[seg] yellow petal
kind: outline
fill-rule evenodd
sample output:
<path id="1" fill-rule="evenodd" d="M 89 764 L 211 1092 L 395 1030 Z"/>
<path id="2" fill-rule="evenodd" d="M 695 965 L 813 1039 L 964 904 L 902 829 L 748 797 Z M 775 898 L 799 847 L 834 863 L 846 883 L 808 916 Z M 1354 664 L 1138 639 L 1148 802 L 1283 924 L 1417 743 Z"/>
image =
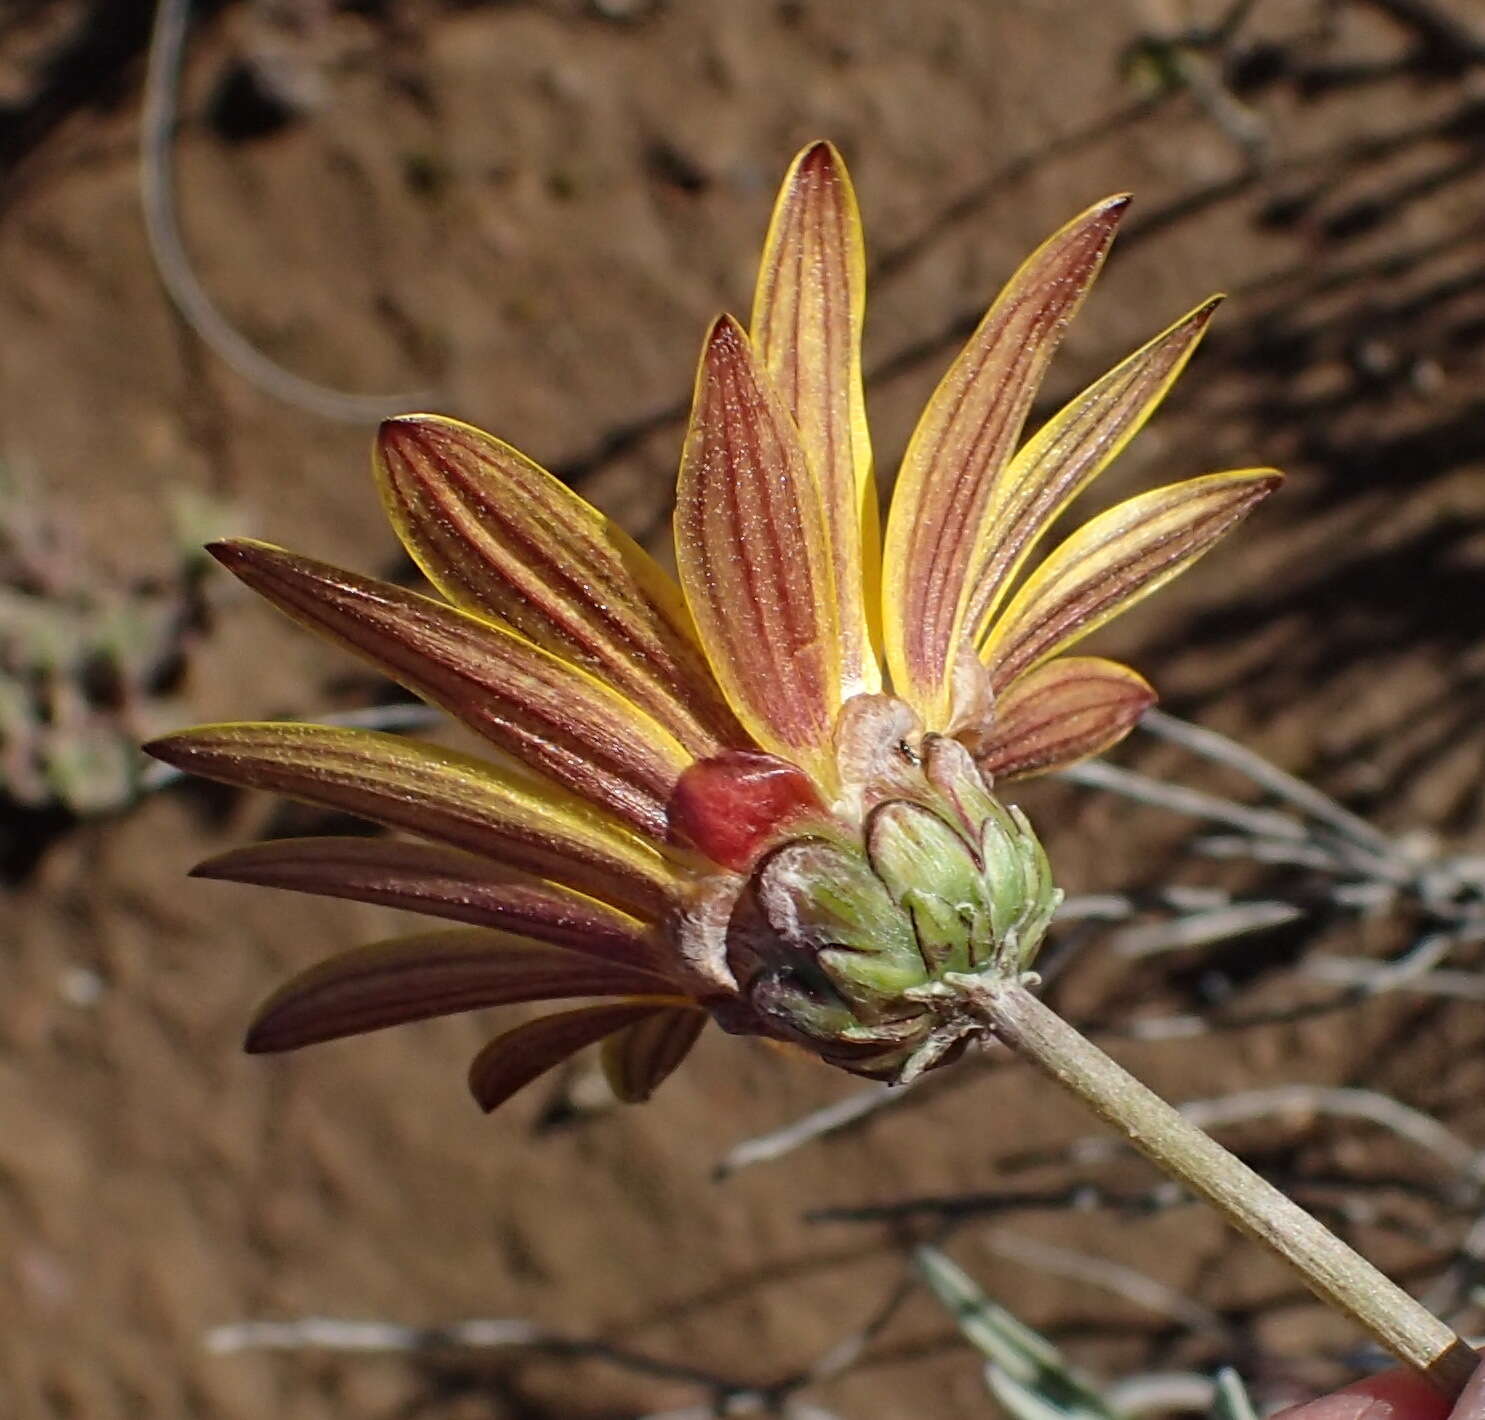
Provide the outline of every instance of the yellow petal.
<path id="1" fill-rule="evenodd" d="M 660 839 L 667 834 L 667 800 L 676 780 L 693 759 L 686 749 L 648 715 L 589 675 L 505 628 L 415 593 L 256 541 L 237 540 L 214 544 L 210 550 L 234 574 L 302 624 L 359 655 L 427 701 L 444 708 L 502 750 Z"/>
<path id="2" fill-rule="evenodd" d="M 1054 415 L 1014 457 L 995 486 L 982 547 L 978 548 L 970 581 L 972 592 L 967 621 L 978 645 L 1006 591 L 1038 539 L 1074 497 L 1108 467 L 1157 408 L 1195 350 L 1221 299 L 1211 298 L 1149 342 Z"/>
<path id="3" fill-rule="evenodd" d="M 705 756 L 739 741 L 737 726 L 706 666 L 683 602 L 673 581 L 634 540 L 546 471 L 503 442 L 460 422 L 427 414 L 386 421 L 376 450 L 378 482 L 390 516 L 408 551 L 434 585 L 455 604 L 506 625 L 552 653 L 577 664 L 647 711 L 696 756 Z"/>
<path id="4" fill-rule="evenodd" d="M 681 583 L 715 675 L 743 725 L 764 748 L 798 764 L 819 781 L 829 783 L 834 774 L 829 740 L 841 697 L 838 621 L 830 577 L 823 504 L 791 418 L 758 370 L 747 337 L 733 319 L 722 316 L 709 332 L 698 375 L 691 421 L 682 456 L 675 521 L 675 541 Z"/>
<path id="5" fill-rule="evenodd" d="M 686 1058 L 708 1020 L 707 1014 L 694 1006 L 659 1011 L 607 1037 L 603 1042 L 601 1057 L 605 1075 L 616 1096 L 625 1103 L 643 1103 Z"/>
<path id="6" fill-rule="evenodd" d="M 597 807 L 518 772 L 430 744 L 378 732 L 293 723 L 265 722 L 205 726 L 172 734 L 145 747 L 150 754 L 189 772 L 237 786 L 275 791 L 309 803 L 354 814 L 492 858 L 651 918 L 669 907 L 684 877 L 671 854 Z"/>
<path id="7" fill-rule="evenodd" d="M 977 551 L 984 543 L 995 482 L 1010 455 L 1039 384 L 1063 332 L 1101 266 L 1128 198 L 1119 196 L 1095 205 L 1045 242 L 1012 277 L 932 396 L 909 442 L 889 515 L 883 566 L 883 641 L 895 691 L 921 715 L 929 731 L 946 728 L 952 718 L 952 673 L 965 628 Z"/>
<path id="8" fill-rule="evenodd" d="M 466 928 L 421 934 L 363 946 L 325 960 L 284 984 L 257 1012 L 244 1045 L 250 1053 L 277 1052 L 411 1022 L 517 1002 L 666 992 L 670 984 L 662 977 L 586 954 L 490 929 Z"/>
<path id="9" fill-rule="evenodd" d="M 871 624 L 879 605 L 880 555 L 877 499 L 864 403 L 860 350 L 865 300 L 865 260 L 861 224 L 854 191 L 842 157 L 830 143 L 818 142 L 800 152 L 786 176 L 771 221 L 755 295 L 751 336 L 759 360 L 796 424 L 823 498 L 841 637 L 841 672 L 844 696 L 879 690 L 881 681 Z"/>
<path id="10" fill-rule="evenodd" d="M 1054 550 L 1023 586 L 992 629 L 981 654 L 997 690 L 1063 650 L 1185 569 L 1280 483 L 1283 476 L 1271 470 L 1244 470 L 1213 474 L 1160 488 L 1115 506 L 1085 525 Z"/>
<path id="11" fill-rule="evenodd" d="M 996 700 L 989 724 L 962 732 L 958 737 L 971 751 L 978 766 L 996 779 L 1012 779 L 1048 772 L 1105 752 L 1125 736 L 1157 697 L 1148 683 L 1131 668 L 1098 657 L 1056 657 L 1013 681 Z"/>
<path id="12" fill-rule="evenodd" d="M 468 1085 L 476 1101 L 488 1113 L 520 1089 L 588 1045 L 659 1012 L 688 1003 L 671 998 L 649 997 L 556 1013 L 523 1024 L 491 1040 L 471 1063 Z"/>
<path id="13" fill-rule="evenodd" d="M 381 837 L 324 836 L 276 839 L 233 849 L 196 865 L 192 877 L 256 885 L 382 905 L 477 926 L 497 927 L 644 969 L 662 969 L 664 957 L 652 929 L 631 915 L 594 898 L 468 852 L 436 845 Z"/>

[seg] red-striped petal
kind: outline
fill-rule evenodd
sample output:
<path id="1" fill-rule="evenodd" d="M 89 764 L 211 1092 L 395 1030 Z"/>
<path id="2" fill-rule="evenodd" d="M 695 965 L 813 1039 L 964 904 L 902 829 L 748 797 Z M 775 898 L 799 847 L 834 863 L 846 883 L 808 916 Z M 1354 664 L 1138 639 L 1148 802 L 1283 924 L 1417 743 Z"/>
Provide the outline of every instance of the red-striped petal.
<path id="1" fill-rule="evenodd" d="M 242 787 L 272 790 L 309 803 L 354 814 L 503 862 L 651 918 L 670 906 L 686 875 L 666 850 L 584 800 L 505 768 L 430 744 L 378 732 L 292 723 L 269 722 L 204 726 L 170 735 L 145 747 L 150 754 L 191 773 Z"/>
<path id="2" fill-rule="evenodd" d="M 1156 698 L 1153 688 L 1132 669 L 1112 661 L 1088 657 L 1058 657 L 1019 677 L 997 698 L 990 723 L 982 730 L 973 728 L 958 735 L 983 770 L 997 779 L 1010 779 L 1048 772 L 1105 752 L 1126 735 Z"/>
<path id="3" fill-rule="evenodd" d="M 1095 205 L 1046 241 L 1012 277 L 932 396 L 908 445 L 894 497 L 885 540 L 883 578 L 884 647 L 895 690 L 921 715 L 929 731 L 946 728 L 952 720 L 952 673 L 964 634 L 978 549 L 985 541 L 994 485 L 1013 449 L 1037 389 L 1064 330 L 1100 268 L 1128 199 L 1120 195 Z"/>
<path id="4" fill-rule="evenodd" d="M 1076 496 L 1107 468 L 1152 415 L 1191 357 L 1221 299 L 1213 297 L 1164 331 L 1100 379 L 1053 416 L 1012 459 L 996 482 L 984 540 L 970 576 L 972 595 L 966 623 L 976 644 L 982 639 L 993 614 L 1036 542 Z"/>
<path id="5" fill-rule="evenodd" d="M 826 141 L 806 147 L 795 159 L 782 185 L 767 237 L 755 295 L 751 334 L 758 359 L 793 419 L 822 493 L 841 639 L 841 674 L 844 696 L 878 690 L 882 681 L 875 648 L 880 574 L 879 513 L 864 404 L 860 350 L 865 301 L 865 258 L 859 213 L 850 178 L 840 154 Z"/>
<path id="6" fill-rule="evenodd" d="M 233 574 L 306 627 L 354 652 L 418 695 L 454 715 L 499 748 L 656 837 L 666 836 L 666 800 L 692 756 L 658 722 L 591 676 L 511 631 L 419 594 L 259 542 L 236 540 L 214 544 L 210 550 Z"/>
<path id="7" fill-rule="evenodd" d="M 719 683 L 740 720 L 764 748 L 798 764 L 826 784 L 834 776 L 829 737 L 841 702 L 840 645 L 823 501 L 792 420 L 757 367 L 747 336 L 730 317 L 721 317 L 709 332 L 698 375 L 691 422 L 682 457 L 675 520 L 676 552 L 682 587 Z"/>
<path id="8" fill-rule="evenodd" d="M 517 1002 L 664 992 L 671 988 L 665 978 L 579 952 L 489 929 L 459 928 L 396 939 L 353 949 L 321 962 L 283 985 L 257 1012 L 244 1046 L 251 1053 L 276 1052 L 416 1021 Z"/>
<path id="9" fill-rule="evenodd" d="M 435 586 L 454 603 L 513 628 L 532 642 L 580 666 L 649 713 L 697 757 L 746 742 L 712 678 L 676 584 L 630 536 L 546 471 L 493 436 L 454 420 L 432 415 L 410 415 L 383 424 L 377 451 L 378 481 L 391 519 L 410 554 Z"/>
<path id="10" fill-rule="evenodd" d="M 981 654 L 997 691 L 1042 662 L 1054 656 L 1182 571 L 1213 545 L 1283 481 L 1273 470 L 1243 470 L 1208 475 L 1157 489 L 1121 503 L 1087 523 L 1051 553 L 1024 584 L 990 632 Z"/>

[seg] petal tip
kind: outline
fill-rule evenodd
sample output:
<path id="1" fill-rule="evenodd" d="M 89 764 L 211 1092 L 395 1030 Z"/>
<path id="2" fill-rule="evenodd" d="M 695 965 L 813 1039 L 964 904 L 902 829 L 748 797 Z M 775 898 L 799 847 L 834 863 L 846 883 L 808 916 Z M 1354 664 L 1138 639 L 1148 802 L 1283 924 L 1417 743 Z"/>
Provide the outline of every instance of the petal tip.
<path id="1" fill-rule="evenodd" d="M 375 461 L 384 474 L 396 478 L 396 469 L 405 468 L 420 441 L 416 427 L 403 416 L 384 420 L 378 428 L 375 440 Z"/>
<path id="2" fill-rule="evenodd" d="M 411 432 L 412 426 L 406 416 L 398 416 L 384 419 L 378 427 L 376 439 L 379 446 L 395 445 Z"/>
<path id="3" fill-rule="evenodd" d="M 163 762 L 178 767 L 182 760 L 188 757 L 184 743 L 184 733 L 178 733 L 162 736 L 143 743 L 140 747 L 143 753 Z"/>
<path id="4" fill-rule="evenodd" d="M 235 538 L 214 539 L 204 545 L 204 550 L 217 561 L 225 566 L 229 566 L 243 540 Z"/>
<path id="5" fill-rule="evenodd" d="M 483 1114 L 490 1115 L 515 1092 L 507 1088 L 493 1088 L 484 1068 L 485 1055 L 482 1051 L 471 1063 L 466 1075 L 467 1088 L 476 1105 Z"/>
<path id="6" fill-rule="evenodd" d="M 747 334 L 736 318 L 729 313 L 723 312 L 712 321 L 706 336 L 706 347 L 708 355 L 716 355 L 735 358 L 749 345 Z"/>
<path id="7" fill-rule="evenodd" d="M 1094 263 L 1092 270 L 1096 272 L 1133 200 L 1133 193 L 1121 192 L 1106 197 L 1096 202 L 1075 217 L 1048 241 L 1047 246 L 1070 239 L 1074 244 L 1072 250 L 1083 251 L 1085 260 L 1090 258 Z"/>
<path id="8" fill-rule="evenodd" d="M 282 549 L 256 539 L 235 537 L 218 539 L 205 545 L 205 551 L 226 570 L 241 577 L 245 568 L 284 554 Z"/>
<path id="9" fill-rule="evenodd" d="M 253 845 L 243 848 L 235 848 L 213 855 L 198 862 L 188 870 L 186 875 L 191 878 L 206 881 L 243 883 L 252 882 L 252 878 L 243 878 L 238 864 L 247 855 L 251 855 L 259 845 Z"/>
<path id="10" fill-rule="evenodd" d="M 437 420 L 443 417 L 426 411 L 412 411 L 384 418 L 379 425 L 379 434 L 395 433 L 402 430 L 414 430 L 420 426 Z"/>
<path id="11" fill-rule="evenodd" d="M 242 1045 L 243 1053 L 251 1055 L 259 1055 L 276 1053 L 286 1048 L 274 1041 L 270 1023 L 260 1016 L 252 1021 L 244 1035 Z"/>
<path id="12" fill-rule="evenodd" d="M 843 167 L 843 162 L 840 152 L 830 140 L 816 139 L 804 147 L 800 152 L 796 161 L 799 172 L 808 172 L 813 175 L 836 171 Z"/>
<path id="13" fill-rule="evenodd" d="M 431 429 L 447 423 L 443 416 L 419 412 L 399 415 L 384 419 L 378 427 L 376 441 L 377 449 L 384 453 L 405 454 L 409 451 L 425 446 Z"/>
<path id="14" fill-rule="evenodd" d="M 1083 242 L 1094 241 L 1094 251 L 1105 252 L 1122 220 L 1133 201 L 1133 195 L 1127 191 L 1104 198 L 1088 209 L 1064 231 L 1077 233 Z"/>
<path id="15" fill-rule="evenodd" d="M 698 379 L 698 391 L 719 379 L 729 381 L 744 377 L 742 373 L 754 365 L 752 343 L 745 329 L 735 317 L 728 313 L 722 313 L 715 318 L 708 329 L 705 340 Z"/>

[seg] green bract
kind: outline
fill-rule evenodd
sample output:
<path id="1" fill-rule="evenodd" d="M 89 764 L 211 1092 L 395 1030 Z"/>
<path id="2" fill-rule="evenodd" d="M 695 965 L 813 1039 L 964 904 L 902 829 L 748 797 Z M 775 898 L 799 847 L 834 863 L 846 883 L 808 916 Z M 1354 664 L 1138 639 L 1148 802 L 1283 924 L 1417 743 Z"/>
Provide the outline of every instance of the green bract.
<path id="1" fill-rule="evenodd" d="M 823 830 L 787 840 L 767 853 L 746 883 L 737 889 L 717 945 L 742 999 L 720 1018 L 727 1028 L 793 1039 L 852 1072 L 900 1082 L 939 1062 L 980 1028 L 962 1009 L 952 980 L 959 975 L 1022 976 L 1028 969 L 1061 897 L 1040 844 L 1021 811 L 1004 807 L 993 797 L 967 751 L 951 738 L 929 735 L 900 743 L 901 762 L 887 783 L 866 783 L 859 832 Z"/>

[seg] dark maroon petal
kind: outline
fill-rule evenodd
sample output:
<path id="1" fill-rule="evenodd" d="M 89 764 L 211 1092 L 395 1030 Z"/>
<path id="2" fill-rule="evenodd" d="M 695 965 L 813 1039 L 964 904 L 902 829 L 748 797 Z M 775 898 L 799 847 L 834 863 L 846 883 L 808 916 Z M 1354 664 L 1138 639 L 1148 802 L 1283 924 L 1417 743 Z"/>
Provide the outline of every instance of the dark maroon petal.
<path id="1" fill-rule="evenodd" d="M 424 1019 L 523 1001 L 665 992 L 671 989 L 666 979 L 586 954 L 492 930 L 466 928 L 423 934 L 356 948 L 321 962 L 284 985 L 258 1011 L 244 1045 L 250 1053 L 276 1052 Z"/>
<path id="2" fill-rule="evenodd" d="M 643 968 L 658 969 L 663 959 L 652 930 L 639 920 L 589 896 L 459 850 L 387 838 L 325 836 L 274 840 L 228 851 L 196 866 L 192 876 L 264 886 L 383 905 L 479 926 L 496 927 Z"/>
<path id="3" fill-rule="evenodd" d="M 683 1062 L 709 1019 L 704 1011 L 692 1007 L 660 1011 L 613 1034 L 605 1040 L 602 1055 L 605 1074 L 617 1097 L 625 1103 L 642 1103 Z"/>
<path id="4" fill-rule="evenodd" d="M 611 1034 L 680 1003 L 672 999 L 650 998 L 589 1007 L 545 1016 L 512 1029 L 490 1041 L 471 1063 L 468 1082 L 475 1101 L 489 1113 L 527 1084 L 581 1050 Z"/>

